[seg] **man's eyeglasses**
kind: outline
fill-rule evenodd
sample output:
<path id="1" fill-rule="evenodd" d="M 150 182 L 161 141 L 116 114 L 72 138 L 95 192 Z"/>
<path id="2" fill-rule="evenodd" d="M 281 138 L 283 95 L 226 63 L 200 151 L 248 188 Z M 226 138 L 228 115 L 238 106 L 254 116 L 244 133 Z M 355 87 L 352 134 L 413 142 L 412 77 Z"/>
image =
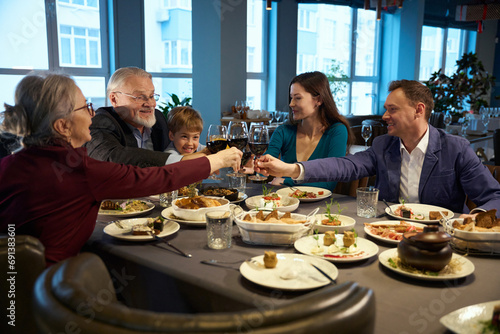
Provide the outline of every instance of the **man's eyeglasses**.
<path id="1" fill-rule="evenodd" d="M 91 117 L 94 117 L 95 113 L 94 108 L 93 110 L 93 105 L 92 103 L 88 103 L 84 106 L 73 110 L 76 111 L 80 110 L 86 108 L 87 108 L 87 110 Z"/>
<path id="2" fill-rule="evenodd" d="M 158 94 L 153 94 L 150 96 L 142 95 L 136 96 L 125 93 L 118 91 L 113 92 L 115 93 L 119 93 L 134 99 L 134 100 L 143 102 L 144 103 L 150 102 L 148 101 L 151 99 L 155 99 L 153 100 L 158 101 L 160 97 L 160 95 Z"/>

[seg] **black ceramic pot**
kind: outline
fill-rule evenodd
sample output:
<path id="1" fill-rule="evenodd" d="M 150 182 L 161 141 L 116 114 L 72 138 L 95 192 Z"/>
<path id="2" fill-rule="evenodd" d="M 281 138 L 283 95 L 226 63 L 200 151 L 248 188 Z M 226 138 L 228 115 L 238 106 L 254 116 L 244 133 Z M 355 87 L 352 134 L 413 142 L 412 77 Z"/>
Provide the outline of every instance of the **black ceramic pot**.
<path id="1" fill-rule="evenodd" d="M 398 254 L 402 262 L 415 268 L 423 270 L 439 271 L 445 267 L 450 262 L 452 255 L 452 250 L 449 244 L 451 237 L 450 235 L 444 232 L 440 231 L 438 226 L 425 226 L 423 232 L 408 232 L 403 234 L 403 239 L 398 245 Z"/>

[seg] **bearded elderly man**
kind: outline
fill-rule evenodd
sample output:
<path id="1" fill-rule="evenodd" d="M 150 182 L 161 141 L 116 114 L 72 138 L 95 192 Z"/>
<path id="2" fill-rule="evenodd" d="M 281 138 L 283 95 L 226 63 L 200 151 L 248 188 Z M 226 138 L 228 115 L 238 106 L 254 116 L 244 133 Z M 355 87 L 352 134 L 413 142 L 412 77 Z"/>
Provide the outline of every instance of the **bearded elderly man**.
<path id="1" fill-rule="evenodd" d="M 298 181 L 315 182 L 334 181 L 345 182 L 376 175 L 376 186 L 379 190 L 379 198 L 385 199 L 391 202 L 399 202 L 399 198 L 404 198 L 407 203 L 419 203 L 435 205 L 466 215 L 469 211 L 465 204 L 466 195 L 478 206 L 476 210 L 486 210 L 497 209 L 497 216 L 500 216 L 500 185 L 477 157 L 467 140 L 461 137 L 449 134 L 428 124 L 428 120 L 434 105 L 432 95 L 429 89 L 417 81 L 401 80 L 392 82 L 389 87 L 390 92 L 384 105 L 386 111 L 382 117 L 388 126 L 388 134 L 376 137 L 371 147 L 365 151 L 344 157 L 320 159 L 293 164 L 287 164 L 268 155 L 261 157 L 257 163 L 255 170 L 266 175 L 288 176 Z"/>
<path id="2" fill-rule="evenodd" d="M 97 110 L 90 127 L 92 140 L 85 145 L 88 151 L 88 155 L 94 159 L 144 167 L 155 166 L 160 166 L 182 160 L 197 158 L 205 154 L 200 152 L 184 156 L 172 156 L 168 153 L 164 153 L 170 142 L 167 121 L 160 111 L 155 108 L 159 95 L 155 93 L 155 88 L 153 84 L 151 74 L 137 67 L 126 67 L 116 70 L 109 80 L 107 88 L 107 95 L 113 107 L 102 107 Z"/>

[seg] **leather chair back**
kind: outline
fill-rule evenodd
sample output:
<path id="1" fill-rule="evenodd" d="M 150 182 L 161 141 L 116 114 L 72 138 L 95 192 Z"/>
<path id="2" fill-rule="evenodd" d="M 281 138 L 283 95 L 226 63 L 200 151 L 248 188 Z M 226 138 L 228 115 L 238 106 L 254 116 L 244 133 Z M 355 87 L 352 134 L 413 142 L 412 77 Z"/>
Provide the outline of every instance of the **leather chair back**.
<path id="1" fill-rule="evenodd" d="M 494 160 L 495 166 L 500 166 L 500 129 L 495 129 L 494 132 L 493 136 L 494 150 Z"/>
<path id="2" fill-rule="evenodd" d="M 2 319 L 0 327 L 0 333 L 8 333 L 12 332 L 21 333 L 36 333 L 36 327 L 32 308 L 33 288 L 36 280 L 46 267 L 45 261 L 44 248 L 40 241 L 34 237 L 26 235 L 21 235 L 11 236 L 2 234 L 0 237 L 0 259 L 1 267 L 0 274 L 1 288 L 0 307 L 3 311 L 7 310 L 7 317 Z M 15 302 L 15 319 L 9 317 L 11 305 L 11 301 Z M 11 326 L 9 322 L 14 319 L 15 327 Z"/>
<path id="3" fill-rule="evenodd" d="M 429 119 L 429 124 L 436 128 L 445 128 L 444 120 L 444 116 L 443 112 L 432 112 Z"/>
<path id="4" fill-rule="evenodd" d="M 254 309 L 236 312 L 187 314 L 173 313 L 161 313 L 129 308 L 117 301 L 112 282 L 104 264 L 97 255 L 89 253 L 82 253 L 76 257 L 68 259 L 49 268 L 40 276 L 36 283 L 35 306 L 36 321 L 41 333 L 50 333 L 63 332 L 70 323 L 74 331 L 79 330 L 83 333 L 100 333 L 126 334 L 151 332 L 160 333 L 232 333 L 251 332 L 255 334 L 308 333 L 372 333 L 375 319 L 375 306 L 373 292 L 352 282 L 329 286 L 296 298 L 289 303 L 274 307 L 262 309 Z"/>
<path id="5" fill-rule="evenodd" d="M 489 170 L 492 174 L 495 179 L 500 183 L 500 166 L 485 165 Z M 466 199 L 466 203 L 467 207 L 471 210 L 477 207 L 478 206 L 474 203 L 467 197 Z"/>

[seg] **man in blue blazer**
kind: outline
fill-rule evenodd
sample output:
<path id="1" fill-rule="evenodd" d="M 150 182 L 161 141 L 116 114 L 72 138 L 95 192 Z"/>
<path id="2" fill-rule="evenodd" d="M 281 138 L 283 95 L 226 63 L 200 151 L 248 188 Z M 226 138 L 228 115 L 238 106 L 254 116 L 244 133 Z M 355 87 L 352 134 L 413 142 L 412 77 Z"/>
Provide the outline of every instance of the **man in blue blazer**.
<path id="1" fill-rule="evenodd" d="M 467 140 L 461 137 L 448 134 L 427 124 L 434 105 L 430 90 L 418 81 L 401 80 L 392 82 L 389 87 L 390 93 L 384 105 L 386 111 L 382 118 L 388 125 L 388 134 L 375 138 L 371 147 L 365 151 L 339 158 L 328 158 L 302 162 L 298 164 L 286 164 L 270 156 L 263 156 L 257 164 L 256 171 L 266 175 L 289 176 L 299 182 L 336 181 L 345 182 L 355 180 L 363 177 L 376 175 L 376 186 L 379 190 L 379 197 L 392 202 L 399 202 L 399 198 L 404 198 L 407 202 L 429 204 L 444 207 L 455 212 L 468 212 L 465 201 L 467 195 L 478 207 L 471 212 L 482 210 L 498 209 L 497 217 L 500 213 L 500 185 L 477 157 Z"/>

